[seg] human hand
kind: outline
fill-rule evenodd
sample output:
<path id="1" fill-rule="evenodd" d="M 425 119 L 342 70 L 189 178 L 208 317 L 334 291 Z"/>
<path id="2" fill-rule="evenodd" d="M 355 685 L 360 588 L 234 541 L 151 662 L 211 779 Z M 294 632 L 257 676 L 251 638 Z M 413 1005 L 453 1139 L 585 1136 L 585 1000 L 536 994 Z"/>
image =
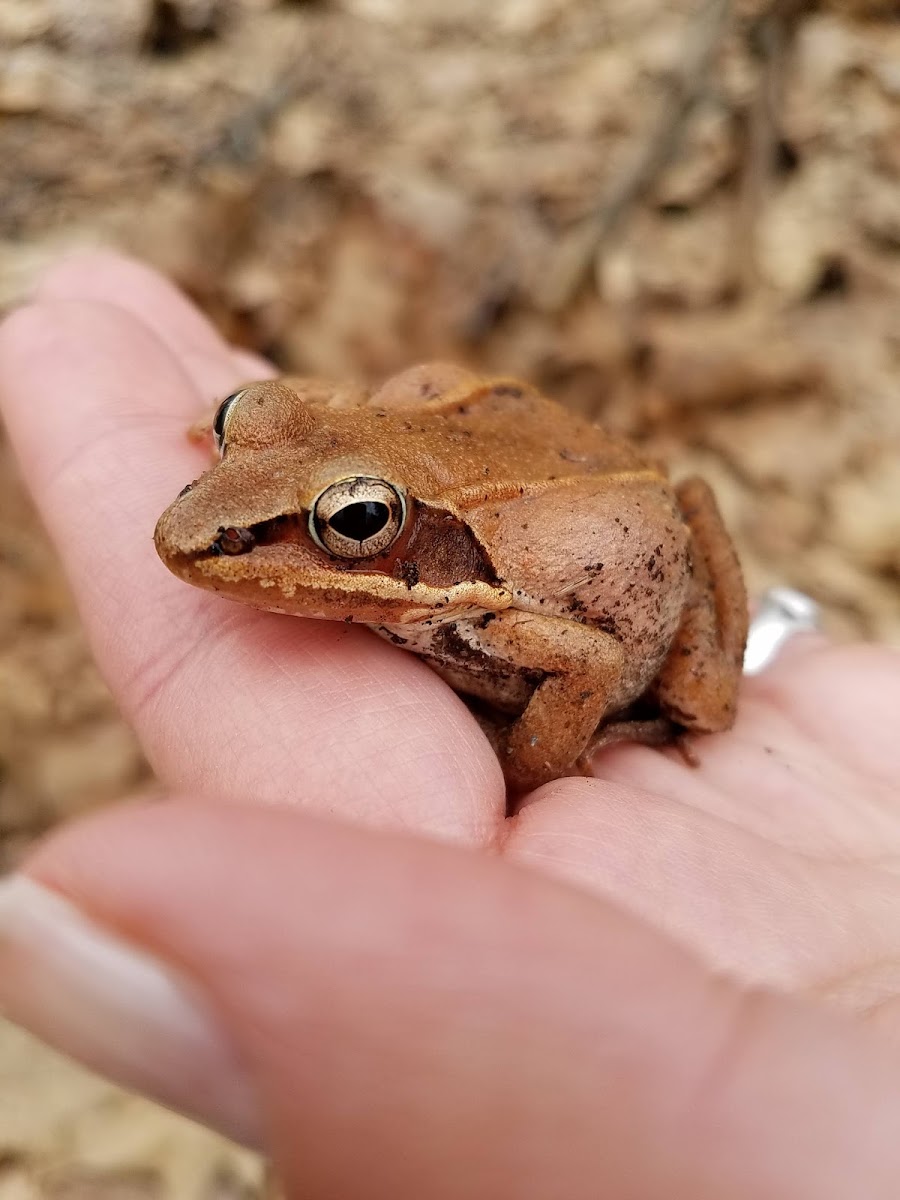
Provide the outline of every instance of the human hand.
<path id="1" fill-rule="evenodd" d="M 121 807 L 58 834 L 31 860 L 28 877 L 0 886 L 0 997 L 10 1016 L 101 1071 L 269 1152 L 288 1197 L 405 1200 L 584 1200 L 598 1196 L 636 1200 L 893 1200 L 900 1184 L 900 1060 L 876 1033 L 778 995 L 746 990 L 711 974 L 673 943 L 608 903 L 495 856 L 313 818 L 295 809 L 178 799 L 174 803 Z"/>
<path id="2" fill-rule="evenodd" d="M 691 771 L 674 754 L 635 747 L 612 748 L 596 760 L 597 780 L 562 780 L 533 794 L 513 819 L 506 819 L 500 769 L 465 708 L 423 664 L 357 629 L 248 611 L 188 589 L 169 576 L 155 558 L 150 535 L 157 515 L 182 485 L 203 469 L 203 456 L 184 440 L 184 427 L 212 401 L 263 369 L 232 353 L 175 291 L 140 267 L 101 255 L 65 264 L 43 282 L 34 305 L 13 317 L 0 333 L 0 393 L 22 464 L 66 564 L 99 661 L 162 781 L 174 791 L 306 808 L 365 823 L 445 837 L 576 881 L 674 935 L 714 970 L 728 970 L 741 979 L 829 997 L 894 1033 L 897 1022 L 900 899 L 894 862 L 900 840 L 897 798 L 898 758 L 890 716 L 900 703 L 899 656 L 876 648 L 834 649 L 812 639 L 796 643 L 766 675 L 746 683 L 736 730 L 696 741 L 701 768 Z"/>
<path id="3" fill-rule="evenodd" d="M 31 306 L 13 315 L 0 332 L 0 397 L 23 470 L 65 564 L 99 663 L 165 787 L 198 795 L 292 805 L 376 826 L 445 837 L 559 874 L 616 901 L 692 946 L 709 965 L 751 981 L 833 996 L 895 1029 L 900 941 L 900 885 L 895 868 L 900 847 L 900 755 L 895 728 L 900 702 L 900 654 L 875 647 L 832 648 L 814 638 L 798 639 L 769 672 L 745 683 L 737 727 L 727 734 L 695 740 L 700 769 L 689 769 L 676 753 L 638 747 L 614 747 L 596 758 L 596 780 L 565 779 L 539 790 L 508 820 L 499 766 L 467 709 L 423 663 L 357 628 L 251 611 L 189 588 L 167 574 L 153 551 L 155 519 L 180 488 L 205 468 L 205 452 L 186 441 L 185 428 L 218 397 L 270 368 L 231 350 L 178 291 L 145 268 L 108 254 L 90 254 L 63 264 L 44 279 Z"/>

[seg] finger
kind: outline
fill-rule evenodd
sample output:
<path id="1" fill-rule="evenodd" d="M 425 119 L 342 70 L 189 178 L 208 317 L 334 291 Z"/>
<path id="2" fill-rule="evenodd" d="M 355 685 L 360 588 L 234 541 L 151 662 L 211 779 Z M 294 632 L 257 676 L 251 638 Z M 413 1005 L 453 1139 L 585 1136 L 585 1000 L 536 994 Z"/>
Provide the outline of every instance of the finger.
<path id="1" fill-rule="evenodd" d="M 312 821 L 293 812 L 185 804 L 110 813 L 61 834 L 31 864 L 32 875 L 51 891 L 15 882 L 0 900 L 0 995 L 9 1014 L 88 1063 L 233 1131 L 242 1121 L 273 1150 L 291 1195 L 492 1200 L 609 1195 L 671 1200 L 893 1198 L 900 1178 L 900 1065 L 871 1034 L 771 995 L 749 994 L 709 977 L 676 946 L 596 900 L 482 855 Z M 180 1072 L 161 1090 L 159 1065 L 180 1058 Z"/>
<path id="2" fill-rule="evenodd" d="M 51 269 L 38 283 L 35 296 L 39 300 L 90 301 L 113 305 L 137 318 L 177 358 L 208 405 L 248 378 L 259 379 L 275 375 L 272 366 L 256 356 L 232 351 L 213 325 L 174 284 L 142 263 L 106 250 L 89 250 L 73 254 Z"/>
<path id="3" fill-rule="evenodd" d="M 270 362 L 255 353 L 243 349 L 231 348 L 231 358 L 235 365 L 236 371 L 242 382 L 247 381 L 254 381 L 276 376 L 276 371 Z"/>
<path id="4" fill-rule="evenodd" d="M 0 328 L 0 400 L 23 471 L 64 561 L 98 660 L 159 775 L 169 784 L 203 792 L 317 806 L 346 815 L 480 841 L 493 837 L 505 801 L 499 768 L 479 730 L 460 702 L 424 665 L 364 632 L 343 626 L 256 613 L 192 590 L 169 575 L 155 555 L 151 537 L 157 517 L 183 485 L 203 471 L 205 456 L 184 437 L 184 427 L 199 402 L 196 386 L 153 332 L 116 305 L 56 300 L 18 311 Z"/>

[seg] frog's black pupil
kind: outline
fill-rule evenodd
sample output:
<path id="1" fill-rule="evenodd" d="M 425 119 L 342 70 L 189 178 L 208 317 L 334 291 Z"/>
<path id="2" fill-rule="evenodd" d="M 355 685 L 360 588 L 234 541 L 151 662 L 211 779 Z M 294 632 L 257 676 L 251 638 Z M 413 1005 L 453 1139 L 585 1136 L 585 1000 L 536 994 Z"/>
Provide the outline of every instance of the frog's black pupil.
<path id="1" fill-rule="evenodd" d="M 360 501 L 346 505 L 331 517 L 329 523 L 336 532 L 349 539 L 361 542 L 376 535 L 382 531 L 390 518 L 390 511 L 387 505 L 378 501 Z"/>

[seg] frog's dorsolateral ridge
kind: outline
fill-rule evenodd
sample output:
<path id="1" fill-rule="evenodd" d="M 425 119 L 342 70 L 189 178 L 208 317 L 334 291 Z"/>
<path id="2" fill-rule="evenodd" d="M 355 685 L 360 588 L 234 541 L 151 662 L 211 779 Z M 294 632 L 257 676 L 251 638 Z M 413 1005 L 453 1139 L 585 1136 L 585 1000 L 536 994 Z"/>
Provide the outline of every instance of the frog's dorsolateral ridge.
<path id="1" fill-rule="evenodd" d="M 363 623 L 397 645 L 421 655 L 454 689 L 471 698 L 496 747 L 510 788 L 521 792 L 570 772 L 600 745 L 623 739 L 660 743 L 686 732 L 715 732 L 732 726 L 747 628 L 747 603 L 740 567 L 708 486 L 696 478 L 673 487 L 657 464 L 515 379 L 482 379 L 447 363 L 410 368 L 374 392 L 294 377 L 250 384 L 220 404 L 211 427 L 221 460 L 174 501 L 156 525 L 156 546 L 163 561 L 179 578 L 258 608 L 316 618 Z"/>

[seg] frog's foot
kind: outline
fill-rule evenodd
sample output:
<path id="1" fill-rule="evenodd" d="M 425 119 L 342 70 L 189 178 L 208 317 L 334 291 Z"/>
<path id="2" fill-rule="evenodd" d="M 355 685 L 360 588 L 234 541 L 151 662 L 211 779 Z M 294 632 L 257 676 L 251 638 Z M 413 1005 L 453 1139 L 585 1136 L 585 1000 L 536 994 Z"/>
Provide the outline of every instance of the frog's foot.
<path id="1" fill-rule="evenodd" d="M 600 728 L 579 757 L 576 765 L 581 774 L 589 777 L 593 775 L 592 762 L 597 752 L 608 746 L 628 742 L 651 746 L 663 746 L 675 743 L 680 745 L 682 729 L 665 716 L 651 719 L 620 720 L 612 722 Z"/>

